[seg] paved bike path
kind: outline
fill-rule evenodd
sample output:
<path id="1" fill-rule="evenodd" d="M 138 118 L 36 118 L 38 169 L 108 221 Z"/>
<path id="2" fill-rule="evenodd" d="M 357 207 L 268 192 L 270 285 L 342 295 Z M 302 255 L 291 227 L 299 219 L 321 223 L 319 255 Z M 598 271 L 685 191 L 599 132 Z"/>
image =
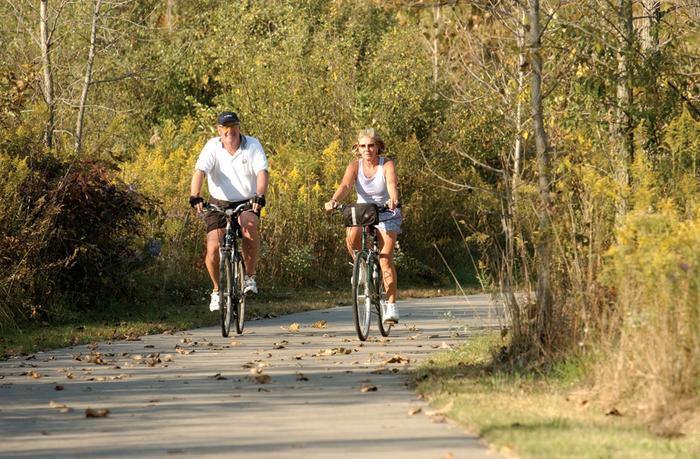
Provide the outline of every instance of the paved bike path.
<path id="1" fill-rule="evenodd" d="M 89 346 L 78 346 L 0 362 L 0 458 L 48 457 L 57 458 L 165 457 L 308 458 L 436 458 L 475 459 L 499 457 L 476 438 L 436 413 L 407 387 L 407 372 L 433 353 L 462 342 L 485 327 L 497 326 L 496 313 L 487 295 L 399 301 L 402 322 L 383 340 L 373 324 L 369 341 L 360 344 L 351 325 L 351 312 L 348 306 L 249 322 L 243 335 L 222 338 L 218 326 L 167 335 L 144 336 L 140 340 L 107 342 Z"/>

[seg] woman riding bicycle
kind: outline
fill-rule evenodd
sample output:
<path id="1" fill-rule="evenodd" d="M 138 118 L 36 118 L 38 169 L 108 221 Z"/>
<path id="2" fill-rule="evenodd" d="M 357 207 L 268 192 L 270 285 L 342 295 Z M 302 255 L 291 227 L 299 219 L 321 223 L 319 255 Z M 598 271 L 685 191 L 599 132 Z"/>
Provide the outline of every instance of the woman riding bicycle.
<path id="1" fill-rule="evenodd" d="M 389 210 L 380 213 L 377 234 L 380 253 L 380 263 L 388 302 L 384 306 L 383 316 L 386 323 L 398 323 L 399 315 L 396 307 L 397 279 L 394 263 L 394 249 L 400 229 L 402 218 L 398 204 L 397 177 L 393 161 L 382 156 L 385 149 L 385 143 L 373 128 L 361 130 L 358 134 L 357 141 L 352 150 L 359 159 L 351 162 L 347 167 L 340 185 L 331 198 L 325 205 L 326 210 L 335 209 L 341 200 L 346 197 L 355 185 L 358 203 L 374 203 L 380 206 L 386 205 Z M 349 253 L 354 257 L 354 251 L 361 250 L 362 227 L 346 227 L 346 242 Z"/>

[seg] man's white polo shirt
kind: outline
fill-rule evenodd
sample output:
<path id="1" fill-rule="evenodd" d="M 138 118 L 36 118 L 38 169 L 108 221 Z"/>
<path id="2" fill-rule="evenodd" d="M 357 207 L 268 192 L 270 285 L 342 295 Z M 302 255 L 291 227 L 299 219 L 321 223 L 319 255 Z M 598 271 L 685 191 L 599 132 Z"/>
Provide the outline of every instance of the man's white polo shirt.
<path id="1" fill-rule="evenodd" d="M 260 141 L 253 137 L 242 135 L 240 148 L 232 155 L 227 152 L 222 143 L 220 137 L 215 137 L 209 140 L 203 148 L 195 165 L 195 169 L 203 171 L 207 176 L 209 193 L 214 198 L 227 201 L 242 201 L 252 198 L 256 193 L 257 174 L 262 170 L 268 170 L 268 162 Z"/>

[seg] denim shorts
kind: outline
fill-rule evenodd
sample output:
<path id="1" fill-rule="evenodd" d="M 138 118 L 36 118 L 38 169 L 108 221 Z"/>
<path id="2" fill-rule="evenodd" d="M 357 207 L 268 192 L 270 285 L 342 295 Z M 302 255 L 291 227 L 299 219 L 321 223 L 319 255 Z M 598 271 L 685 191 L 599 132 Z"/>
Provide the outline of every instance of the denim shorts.
<path id="1" fill-rule="evenodd" d="M 402 216 L 399 208 L 392 211 L 391 210 L 379 213 L 379 223 L 375 226 L 380 230 L 386 232 L 390 232 L 401 233 L 401 228 Z"/>

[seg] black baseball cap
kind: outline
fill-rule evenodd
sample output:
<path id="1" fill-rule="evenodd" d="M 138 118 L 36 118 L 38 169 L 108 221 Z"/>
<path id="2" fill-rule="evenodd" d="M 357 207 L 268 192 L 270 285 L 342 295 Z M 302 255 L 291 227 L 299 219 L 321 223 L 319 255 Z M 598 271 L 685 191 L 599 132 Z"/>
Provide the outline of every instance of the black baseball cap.
<path id="1" fill-rule="evenodd" d="M 225 112 L 220 113 L 217 120 L 218 125 L 235 124 L 240 124 L 240 120 L 238 116 L 235 112 L 227 111 L 223 111 Z"/>

